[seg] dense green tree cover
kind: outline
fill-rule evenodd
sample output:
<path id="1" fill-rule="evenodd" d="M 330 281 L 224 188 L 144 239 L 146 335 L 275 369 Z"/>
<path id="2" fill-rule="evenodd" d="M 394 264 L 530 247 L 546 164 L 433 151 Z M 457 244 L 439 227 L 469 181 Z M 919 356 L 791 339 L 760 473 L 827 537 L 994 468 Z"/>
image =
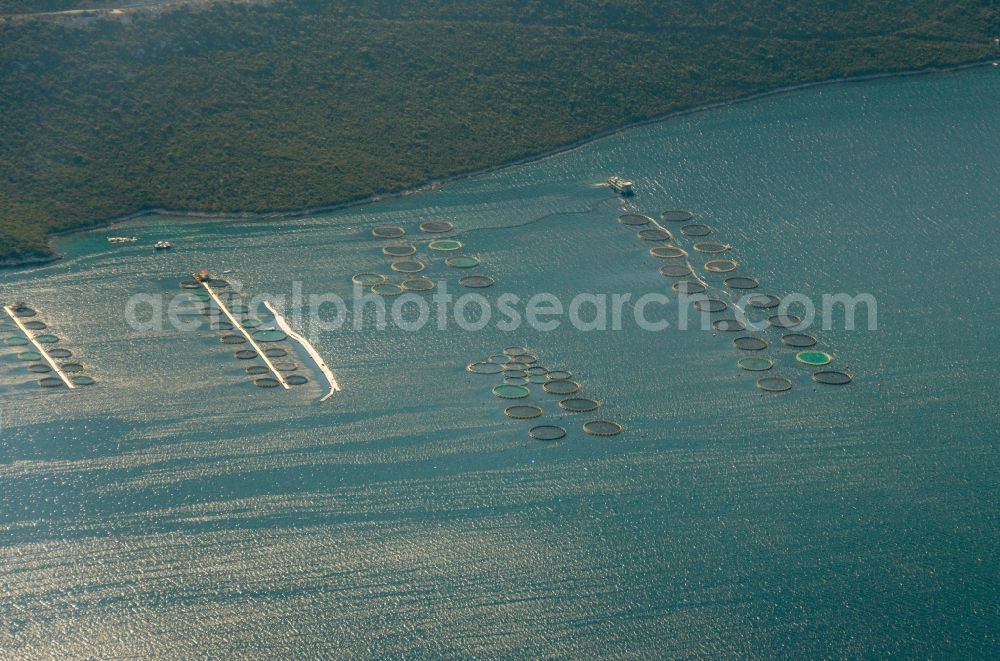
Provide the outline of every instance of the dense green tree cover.
<path id="1" fill-rule="evenodd" d="M 788 85 L 848 75 L 958 64 L 991 56 L 991 36 L 1000 32 L 1000 14 L 994 1 L 752 0 L 510 0 L 504 1 L 282 0 L 264 3 L 216 3 L 84 18 L 0 18 L 0 259 L 48 256 L 46 232 L 77 227 L 144 208 L 269 211 L 293 209 L 360 198 L 538 153 L 600 131 L 670 111 Z M 0 12 L 92 6 L 87 2 L 0 3 Z"/>

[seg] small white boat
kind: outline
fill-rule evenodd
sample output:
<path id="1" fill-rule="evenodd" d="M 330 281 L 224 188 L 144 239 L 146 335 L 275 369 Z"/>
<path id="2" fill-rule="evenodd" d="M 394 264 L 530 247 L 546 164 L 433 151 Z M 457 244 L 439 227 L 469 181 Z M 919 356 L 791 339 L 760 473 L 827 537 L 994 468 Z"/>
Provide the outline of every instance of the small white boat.
<path id="1" fill-rule="evenodd" d="M 154 245 L 154 249 L 159 250 L 167 250 L 172 248 L 171 244 L 168 241 L 163 240 L 157 241 Z"/>
<path id="2" fill-rule="evenodd" d="M 609 186 L 616 192 L 624 196 L 629 196 L 634 194 L 634 187 L 633 182 L 618 176 L 610 176 L 607 181 Z"/>
<path id="3" fill-rule="evenodd" d="M 113 236 L 107 238 L 108 242 L 115 244 L 130 243 L 137 241 L 137 237 L 133 236 L 132 237 L 120 236 Z"/>

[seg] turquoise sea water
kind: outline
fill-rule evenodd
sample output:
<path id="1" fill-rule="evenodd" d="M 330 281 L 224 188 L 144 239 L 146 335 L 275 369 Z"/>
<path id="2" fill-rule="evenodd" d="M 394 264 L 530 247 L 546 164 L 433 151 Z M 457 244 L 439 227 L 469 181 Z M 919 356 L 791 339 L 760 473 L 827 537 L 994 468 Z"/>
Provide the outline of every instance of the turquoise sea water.
<path id="1" fill-rule="evenodd" d="M 0 299 L 29 301 L 99 385 L 70 392 L 40 390 L 13 348 L 0 347 L 0 653 L 10 657 L 263 655 L 563 657 L 996 656 L 1000 621 L 1000 501 L 996 329 L 1000 319 L 1000 74 L 990 68 L 958 74 L 830 86 L 705 112 L 631 130 L 552 158 L 453 183 L 431 193 L 278 224 L 160 217 L 59 239 L 66 259 L 48 267 L 3 273 Z M 691 208 L 740 263 L 738 274 L 759 276 L 767 293 L 870 293 L 878 300 L 878 330 L 817 330 L 818 346 L 856 378 L 848 387 L 817 386 L 772 329 L 766 354 L 795 387 L 785 394 L 763 393 L 753 385 L 759 374 L 739 370 L 731 333 L 664 331 L 579 332 L 565 324 L 553 331 L 319 331 L 302 321 L 344 389 L 323 406 L 318 374 L 298 357 L 312 383 L 290 391 L 257 389 L 215 332 L 135 331 L 125 322 L 125 302 L 136 293 L 171 295 L 196 267 L 225 271 L 249 293 L 349 294 L 356 271 L 389 271 L 372 227 L 396 223 L 420 241 L 419 222 L 447 217 L 480 267 L 450 270 L 437 255 L 425 275 L 450 279 L 478 271 L 498 280 L 485 294 L 671 293 L 645 243 L 616 221 L 623 202 L 595 184 L 614 172 L 636 179 L 635 211 L 655 215 L 667 208 Z M 548 366 L 569 368 L 626 432 L 612 439 L 586 436 L 579 426 L 590 414 L 557 413 L 556 398 L 536 391 L 525 401 L 547 409 L 537 421 L 511 421 L 490 391 L 497 378 L 466 373 L 465 364 L 523 342 Z M 526 429 L 537 423 L 562 424 L 570 433 L 558 444 L 531 440 Z M 149 244 L 162 237 L 175 243 L 171 254 L 153 254 Z M 111 234 L 138 234 L 138 244 L 110 246 Z"/>

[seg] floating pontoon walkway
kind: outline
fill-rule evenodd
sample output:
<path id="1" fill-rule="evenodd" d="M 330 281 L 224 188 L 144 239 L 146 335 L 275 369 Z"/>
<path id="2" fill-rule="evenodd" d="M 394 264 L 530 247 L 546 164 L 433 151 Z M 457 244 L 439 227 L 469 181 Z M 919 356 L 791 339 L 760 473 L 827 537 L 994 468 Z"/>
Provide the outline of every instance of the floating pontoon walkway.
<path id="1" fill-rule="evenodd" d="M 77 387 L 50 355 L 43 345 L 36 340 L 33 333 L 28 329 L 14 312 L 12 306 L 3 306 L 4 311 L 14 322 L 20 330 L 32 344 L 40 355 L 45 359 L 52 369 L 60 378 L 68 388 L 73 389 Z"/>
<path id="2" fill-rule="evenodd" d="M 332 372 L 320 355 L 308 340 L 293 330 L 281 314 L 265 299 L 264 305 L 272 314 L 277 324 L 286 335 L 296 340 L 311 357 L 328 382 L 329 390 L 319 401 L 324 402 L 341 389 Z"/>
<path id="3" fill-rule="evenodd" d="M 227 318 L 232 325 L 234 329 L 238 329 L 261 358 L 283 388 L 288 389 L 290 387 L 285 378 L 277 369 L 267 356 L 265 352 L 254 339 L 248 330 L 236 319 L 228 308 L 221 300 L 206 280 L 199 281 L 212 299 Z"/>

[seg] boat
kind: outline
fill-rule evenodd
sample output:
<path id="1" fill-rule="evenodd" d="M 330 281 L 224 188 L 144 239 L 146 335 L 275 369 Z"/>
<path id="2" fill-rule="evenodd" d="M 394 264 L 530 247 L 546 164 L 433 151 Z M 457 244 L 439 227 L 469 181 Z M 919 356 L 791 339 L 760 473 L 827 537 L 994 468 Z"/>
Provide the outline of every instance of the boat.
<path id="1" fill-rule="evenodd" d="M 120 236 L 113 236 L 107 238 L 108 242 L 115 244 L 130 243 L 137 241 L 137 237 L 133 236 L 132 237 Z"/>
<path id="2" fill-rule="evenodd" d="M 626 196 L 634 194 L 634 186 L 632 181 L 616 176 L 610 176 L 607 181 L 609 186 L 616 192 Z"/>
<path id="3" fill-rule="evenodd" d="M 154 249 L 159 250 L 167 250 L 172 248 L 171 244 L 167 241 L 161 240 L 154 243 Z"/>

